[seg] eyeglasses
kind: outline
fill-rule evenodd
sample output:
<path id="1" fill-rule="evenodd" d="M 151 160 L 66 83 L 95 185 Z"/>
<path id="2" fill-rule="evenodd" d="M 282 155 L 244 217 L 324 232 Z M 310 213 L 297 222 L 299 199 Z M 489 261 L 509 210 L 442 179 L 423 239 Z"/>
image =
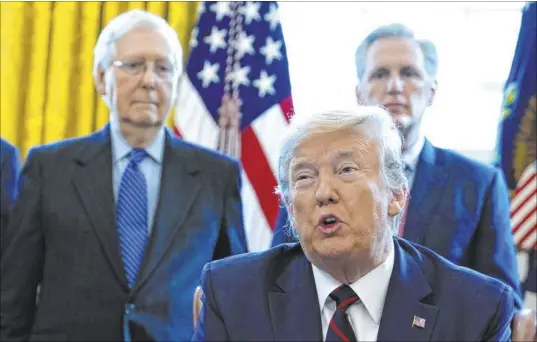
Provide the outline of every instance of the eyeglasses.
<path id="1" fill-rule="evenodd" d="M 112 62 L 112 65 L 116 66 L 126 73 L 133 76 L 139 75 L 146 72 L 149 64 L 153 64 L 154 73 L 161 79 L 172 79 L 175 74 L 177 69 L 170 61 L 164 60 L 157 60 L 153 62 L 147 61 L 143 59 L 136 60 L 117 60 Z"/>

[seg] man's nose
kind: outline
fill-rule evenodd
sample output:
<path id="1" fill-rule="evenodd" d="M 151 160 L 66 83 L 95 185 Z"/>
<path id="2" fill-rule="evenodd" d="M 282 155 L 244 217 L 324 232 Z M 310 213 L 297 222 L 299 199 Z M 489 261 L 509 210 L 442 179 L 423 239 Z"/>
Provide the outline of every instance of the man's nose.
<path id="1" fill-rule="evenodd" d="M 143 84 L 144 87 L 153 88 L 154 88 L 156 80 L 157 75 L 155 73 L 155 67 L 153 63 L 147 63 L 143 72 L 143 76 L 142 80 Z"/>
<path id="2" fill-rule="evenodd" d="M 390 93 L 401 93 L 403 90 L 403 82 L 402 78 L 398 75 L 393 75 L 395 76 L 390 77 L 387 84 L 387 92 Z"/>
<path id="3" fill-rule="evenodd" d="M 318 186 L 316 194 L 316 198 L 318 206 L 324 206 L 330 204 L 337 203 L 339 199 L 337 192 L 334 186 L 334 176 L 326 173 L 324 174 L 321 173 L 319 176 Z"/>

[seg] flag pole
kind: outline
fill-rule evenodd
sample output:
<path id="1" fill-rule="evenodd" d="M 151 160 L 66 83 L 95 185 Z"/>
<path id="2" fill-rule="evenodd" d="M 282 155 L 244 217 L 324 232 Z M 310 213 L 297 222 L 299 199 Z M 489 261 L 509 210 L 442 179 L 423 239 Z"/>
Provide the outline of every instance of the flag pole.
<path id="1" fill-rule="evenodd" d="M 240 57 L 237 52 L 236 46 L 237 38 L 242 30 L 242 17 L 240 13 L 240 8 L 243 2 L 233 2 L 231 11 L 229 35 L 227 49 L 224 92 L 219 110 L 219 121 L 218 119 L 219 131 L 217 149 L 221 152 L 237 159 L 240 159 L 241 153 L 241 107 L 242 103 L 240 99 L 239 88 L 240 84 L 233 73 L 240 70 Z"/>

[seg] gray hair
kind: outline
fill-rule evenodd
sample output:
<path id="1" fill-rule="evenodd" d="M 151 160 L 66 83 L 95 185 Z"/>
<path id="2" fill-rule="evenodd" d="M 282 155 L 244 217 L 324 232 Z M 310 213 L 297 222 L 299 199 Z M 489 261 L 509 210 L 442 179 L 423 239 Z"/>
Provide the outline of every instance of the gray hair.
<path id="1" fill-rule="evenodd" d="M 425 64 L 425 69 L 431 78 L 436 79 L 438 64 L 438 59 L 436 47 L 431 41 L 427 40 L 416 39 L 412 30 L 401 24 L 395 23 L 389 25 L 381 26 L 372 31 L 359 45 L 356 51 L 355 58 L 356 68 L 358 79 L 362 80 L 365 70 L 365 63 L 367 52 L 371 45 L 378 40 L 388 38 L 406 38 L 415 40 L 419 45 L 424 56 Z"/>
<path id="2" fill-rule="evenodd" d="M 395 193 L 400 193 L 407 188 L 407 180 L 404 173 L 404 165 L 402 159 L 402 146 L 403 138 L 390 115 L 386 110 L 378 106 L 359 106 L 349 110 L 341 110 L 325 111 L 312 115 L 295 115 L 292 119 L 287 134 L 282 143 L 278 169 L 278 184 L 277 191 L 280 195 L 284 203 L 288 203 L 290 199 L 289 184 L 289 170 L 291 161 L 294 156 L 297 147 L 303 139 L 314 133 L 327 133 L 337 131 L 350 131 L 362 134 L 366 134 L 371 137 L 376 138 L 379 144 L 379 150 L 382 175 L 388 187 Z"/>
<path id="3" fill-rule="evenodd" d="M 124 35 L 133 29 L 140 27 L 153 28 L 161 31 L 168 42 L 171 46 L 173 51 L 172 60 L 180 75 L 183 69 L 182 56 L 182 48 L 175 30 L 160 16 L 139 9 L 135 9 L 121 14 L 111 20 L 101 32 L 94 49 L 94 57 L 93 74 L 95 78 L 100 68 L 105 69 L 109 66 L 115 52 L 115 43 Z"/>

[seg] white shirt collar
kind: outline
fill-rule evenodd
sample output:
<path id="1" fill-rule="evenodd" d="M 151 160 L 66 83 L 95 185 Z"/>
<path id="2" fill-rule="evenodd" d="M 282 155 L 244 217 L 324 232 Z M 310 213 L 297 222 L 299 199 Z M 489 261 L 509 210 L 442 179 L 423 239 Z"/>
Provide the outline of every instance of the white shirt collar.
<path id="1" fill-rule="evenodd" d="M 375 323 L 379 325 L 385 301 L 386 295 L 394 264 L 394 247 L 392 241 L 392 248 L 385 261 L 367 274 L 353 283 L 349 285 L 358 296 Z M 331 275 L 312 264 L 313 273 L 318 296 L 319 305 L 321 310 L 321 314 L 330 293 L 342 284 L 331 276 Z"/>
<path id="2" fill-rule="evenodd" d="M 409 167 L 411 171 L 415 171 L 419 160 L 419 157 L 423 148 L 425 142 L 425 138 L 423 134 L 421 134 L 416 142 L 416 143 L 407 150 L 402 153 L 402 158 L 405 165 Z"/>

